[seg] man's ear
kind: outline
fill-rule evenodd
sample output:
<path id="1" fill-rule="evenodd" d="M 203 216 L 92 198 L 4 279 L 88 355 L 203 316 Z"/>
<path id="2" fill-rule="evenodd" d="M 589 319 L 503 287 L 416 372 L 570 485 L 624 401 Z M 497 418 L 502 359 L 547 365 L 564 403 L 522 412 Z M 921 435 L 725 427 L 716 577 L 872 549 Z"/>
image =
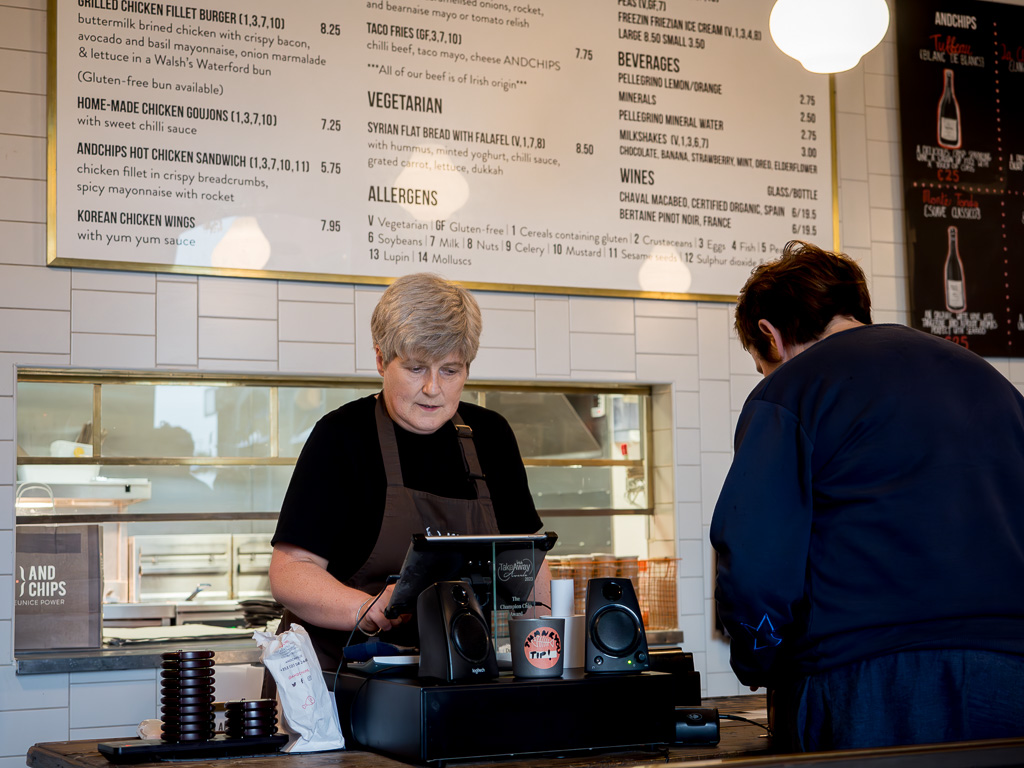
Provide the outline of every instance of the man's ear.
<path id="1" fill-rule="evenodd" d="M 375 346 L 376 362 L 378 372 L 382 377 L 384 374 L 385 366 L 383 361 L 383 357 L 379 346 Z"/>
<path id="2" fill-rule="evenodd" d="M 784 362 L 787 358 L 786 353 L 786 349 L 783 343 L 781 332 L 769 321 L 761 318 L 758 322 L 758 328 L 764 335 L 768 337 L 774 352 L 774 356 L 776 360 Z"/>

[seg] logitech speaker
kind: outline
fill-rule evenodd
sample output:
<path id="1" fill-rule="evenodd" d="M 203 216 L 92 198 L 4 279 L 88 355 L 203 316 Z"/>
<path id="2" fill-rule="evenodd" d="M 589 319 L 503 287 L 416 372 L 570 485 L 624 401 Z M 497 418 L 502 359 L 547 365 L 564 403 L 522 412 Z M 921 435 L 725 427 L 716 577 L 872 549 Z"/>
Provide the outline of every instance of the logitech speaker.
<path id="1" fill-rule="evenodd" d="M 595 578 L 589 580 L 586 599 L 586 646 L 585 669 L 586 673 L 612 673 L 641 672 L 650 668 L 649 651 L 638 602 L 632 583 L 628 578 Z"/>
<path id="2" fill-rule="evenodd" d="M 419 677 L 444 680 L 448 682 L 492 679 L 498 676 L 498 668 L 490 630 L 471 587 L 462 581 L 445 581 L 436 583 L 421 592 L 417 599 L 417 617 L 419 637 Z"/>

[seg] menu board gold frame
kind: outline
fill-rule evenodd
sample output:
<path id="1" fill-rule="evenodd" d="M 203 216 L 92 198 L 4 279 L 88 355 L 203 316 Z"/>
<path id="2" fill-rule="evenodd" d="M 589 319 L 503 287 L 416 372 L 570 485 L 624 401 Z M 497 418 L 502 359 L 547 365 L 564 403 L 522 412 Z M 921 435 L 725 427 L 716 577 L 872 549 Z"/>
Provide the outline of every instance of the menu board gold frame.
<path id="1" fill-rule="evenodd" d="M 753 266 L 776 257 L 791 238 L 835 245 L 838 239 L 833 79 L 809 73 L 775 48 L 766 29 L 772 0 L 697 4 L 683 0 L 377 1 L 356 4 L 303 0 L 283 6 L 271 0 L 183 0 L 179 3 L 124 0 L 49 1 L 48 140 L 48 265 L 295 280 L 385 284 L 408 272 L 431 271 L 478 289 L 732 302 Z"/>

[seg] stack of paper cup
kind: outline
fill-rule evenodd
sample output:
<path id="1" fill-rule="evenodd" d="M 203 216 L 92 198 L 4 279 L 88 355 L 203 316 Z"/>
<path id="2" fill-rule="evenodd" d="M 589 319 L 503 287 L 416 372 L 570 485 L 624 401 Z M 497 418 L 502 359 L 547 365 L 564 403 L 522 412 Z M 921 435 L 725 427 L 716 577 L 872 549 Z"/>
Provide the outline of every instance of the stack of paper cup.
<path id="1" fill-rule="evenodd" d="M 574 613 L 575 595 L 574 581 L 570 579 L 552 579 L 551 584 L 551 596 L 552 616 L 565 619 L 563 642 L 564 668 L 582 668 L 585 664 L 585 650 L 586 644 L 585 629 L 585 615 Z"/>

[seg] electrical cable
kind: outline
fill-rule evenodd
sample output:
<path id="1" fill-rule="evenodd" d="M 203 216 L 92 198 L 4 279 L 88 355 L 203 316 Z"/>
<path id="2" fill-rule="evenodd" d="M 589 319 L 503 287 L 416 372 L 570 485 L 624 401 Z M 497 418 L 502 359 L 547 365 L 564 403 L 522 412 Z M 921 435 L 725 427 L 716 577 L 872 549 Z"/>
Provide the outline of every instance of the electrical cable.
<path id="1" fill-rule="evenodd" d="M 352 738 L 355 739 L 355 732 L 353 716 L 355 712 L 357 703 L 361 693 L 371 679 L 384 670 L 381 668 L 368 673 L 353 695 L 351 704 L 349 708 L 349 731 L 352 735 Z"/>
<path id="2" fill-rule="evenodd" d="M 344 646 L 345 649 L 351 644 L 359 625 L 387 589 L 387 587 L 397 582 L 400 578 L 397 574 L 388 576 L 382 589 L 376 594 L 362 613 L 358 615 L 355 623 Z M 337 667 L 333 678 L 332 687 L 332 691 L 334 690 L 341 670 L 347 666 L 347 660 L 343 651 L 342 656 Z"/>
<path id="3" fill-rule="evenodd" d="M 384 586 L 376 595 L 365 610 L 358 616 L 353 628 L 344 646 L 348 647 L 351 643 L 355 633 L 359 629 L 359 625 L 390 585 L 395 583 L 401 578 L 397 575 L 389 575 L 386 580 Z M 369 637 L 375 636 L 377 633 L 374 635 L 366 635 Z"/>
<path id="4" fill-rule="evenodd" d="M 768 735 L 771 736 L 772 732 L 770 727 L 764 724 L 741 716 L 719 713 L 719 719 L 725 719 L 741 721 L 760 727 L 767 731 Z"/>

